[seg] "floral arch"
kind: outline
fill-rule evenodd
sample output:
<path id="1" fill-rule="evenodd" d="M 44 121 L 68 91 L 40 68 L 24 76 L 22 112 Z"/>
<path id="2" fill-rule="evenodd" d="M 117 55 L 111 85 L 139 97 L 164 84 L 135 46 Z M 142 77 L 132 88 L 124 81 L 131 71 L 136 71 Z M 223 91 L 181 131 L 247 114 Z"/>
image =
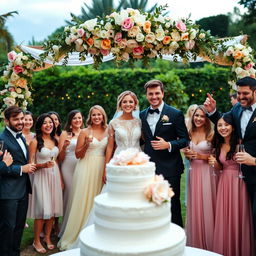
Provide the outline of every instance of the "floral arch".
<path id="1" fill-rule="evenodd" d="M 241 36 L 233 38 L 219 39 L 212 36 L 209 31 L 205 31 L 201 29 L 189 19 L 182 19 L 175 21 L 169 17 L 165 17 L 161 14 L 165 7 L 161 7 L 151 14 L 132 9 L 127 9 L 120 12 L 115 12 L 101 19 L 97 18 L 72 26 L 66 26 L 60 38 L 48 42 L 42 47 L 33 47 L 19 46 L 19 52 L 13 51 L 8 54 L 9 63 L 6 67 L 3 77 L 6 82 L 5 89 L 0 92 L 3 103 L 1 110 L 2 111 L 7 107 L 13 105 L 17 105 L 25 109 L 31 101 L 31 94 L 30 89 L 32 82 L 33 72 L 38 71 L 56 65 L 84 65 L 93 63 L 95 67 L 99 66 L 102 62 L 114 59 L 116 63 L 123 61 L 131 62 L 141 59 L 146 66 L 149 59 L 159 58 L 158 57 L 176 61 L 190 62 L 193 61 L 208 61 L 222 65 L 226 65 L 231 66 L 231 73 L 233 85 L 235 80 L 245 76 L 255 77 L 254 61 L 251 48 L 246 41 L 246 36 Z"/>

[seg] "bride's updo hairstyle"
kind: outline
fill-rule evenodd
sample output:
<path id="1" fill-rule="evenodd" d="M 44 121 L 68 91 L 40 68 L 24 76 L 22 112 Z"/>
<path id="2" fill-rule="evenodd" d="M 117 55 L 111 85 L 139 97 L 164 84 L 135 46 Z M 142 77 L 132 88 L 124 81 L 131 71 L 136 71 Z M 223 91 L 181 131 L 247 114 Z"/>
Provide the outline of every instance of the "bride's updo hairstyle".
<path id="1" fill-rule="evenodd" d="M 125 96 L 130 95 L 133 99 L 135 103 L 135 109 L 133 110 L 139 110 L 139 102 L 136 95 L 131 91 L 125 91 L 123 92 L 118 96 L 117 101 L 117 111 L 122 111 L 121 106 L 121 104 Z"/>
<path id="2" fill-rule="evenodd" d="M 88 126 L 91 126 L 92 125 L 91 114 L 92 116 L 92 111 L 95 109 L 99 110 L 103 116 L 102 126 L 103 128 L 107 128 L 107 116 L 105 110 L 99 105 L 95 105 L 90 108 L 86 122 L 87 127 Z"/>

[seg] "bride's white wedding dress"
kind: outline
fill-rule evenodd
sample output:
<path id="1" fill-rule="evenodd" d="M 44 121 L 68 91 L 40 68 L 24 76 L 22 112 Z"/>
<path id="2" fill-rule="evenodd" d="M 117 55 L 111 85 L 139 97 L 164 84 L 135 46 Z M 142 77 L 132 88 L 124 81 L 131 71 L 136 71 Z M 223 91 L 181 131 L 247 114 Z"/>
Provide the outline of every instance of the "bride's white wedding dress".
<path id="1" fill-rule="evenodd" d="M 141 130 L 141 120 L 136 118 L 134 118 L 130 120 L 124 120 L 116 119 L 112 120 L 109 124 L 109 136 L 115 136 L 115 141 L 116 147 L 114 152 L 114 156 L 115 155 L 128 148 L 136 148 L 140 150 L 141 150 L 140 146 Z M 94 212 L 93 207 L 83 228 L 83 229 L 88 226 L 93 224 L 94 222 Z M 72 248 L 78 248 L 79 246 L 79 235 L 77 241 L 73 244 Z M 107 184 L 103 186 L 101 193 L 105 193 L 107 189 Z"/>

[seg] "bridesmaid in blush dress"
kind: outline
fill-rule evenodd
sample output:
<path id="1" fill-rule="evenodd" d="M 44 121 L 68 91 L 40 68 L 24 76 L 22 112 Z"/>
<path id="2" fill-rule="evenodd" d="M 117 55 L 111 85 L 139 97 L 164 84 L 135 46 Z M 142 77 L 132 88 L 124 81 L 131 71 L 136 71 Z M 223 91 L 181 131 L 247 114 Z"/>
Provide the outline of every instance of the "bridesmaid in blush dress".
<path id="1" fill-rule="evenodd" d="M 58 145 L 56 138 L 54 137 L 55 133 L 55 129 L 53 121 L 49 114 L 43 114 L 38 117 L 35 125 L 36 133 L 36 138 L 29 144 L 30 159 L 30 163 L 36 162 L 36 171 L 33 178 L 31 204 L 30 210 L 31 218 L 34 218 L 34 237 L 33 246 L 36 251 L 40 253 L 45 253 L 46 251 L 40 240 L 40 234 L 45 223 L 45 231 L 44 242 L 46 243 L 46 247 L 50 250 L 54 249 L 54 245 L 51 241 L 51 233 L 54 217 L 62 216 L 63 207 L 62 202 L 62 196 L 60 172 L 58 165 L 55 161 L 59 152 L 57 145 Z"/>
<path id="2" fill-rule="evenodd" d="M 220 175 L 217 193 L 216 212 L 213 245 L 213 251 L 225 256 L 253 256 L 254 241 L 253 240 L 253 226 L 251 208 L 245 182 L 240 172 L 239 165 L 233 160 L 238 141 L 238 137 L 235 132 L 232 116 L 228 113 L 219 119 L 217 123 L 214 141 L 214 145 L 216 149 L 216 159 L 212 155 L 209 159 L 209 164 L 214 165 L 216 169 L 222 170 Z"/>
<path id="3" fill-rule="evenodd" d="M 59 150 L 60 152 L 58 157 L 61 167 L 61 171 L 63 179 L 64 184 L 63 203 L 63 218 L 60 232 L 59 237 L 63 234 L 67 221 L 68 215 L 67 207 L 68 201 L 69 196 L 71 192 L 72 181 L 75 168 L 78 160 L 75 155 L 75 150 L 77 142 L 77 139 L 83 126 L 83 120 L 82 113 L 78 110 L 73 110 L 68 113 L 67 121 L 64 127 L 64 131 L 62 133 L 59 140 Z"/>
<path id="4" fill-rule="evenodd" d="M 190 140 L 190 149 L 186 149 L 184 153 L 191 161 L 190 166 L 190 171 L 188 192 L 186 228 L 187 238 L 187 245 L 193 247 L 209 250 L 211 251 L 213 247 L 213 238 L 215 214 L 217 182 L 217 176 L 215 176 L 208 163 L 208 158 L 211 152 L 212 147 L 211 143 L 213 135 L 213 130 L 210 121 L 206 116 L 206 112 L 203 106 L 198 106 L 193 114 L 191 121 L 191 129 L 189 129 Z"/>
<path id="5" fill-rule="evenodd" d="M 76 156 L 79 160 L 77 163 L 73 177 L 71 192 L 68 203 L 68 210 L 69 214 L 65 230 L 58 244 L 61 250 L 69 249 L 74 245 L 81 230 L 85 224 L 93 204 L 95 196 L 99 194 L 102 188 L 102 179 L 104 168 L 106 147 L 108 142 L 107 121 L 107 117 L 103 107 L 96 105 L 90 109 L 86 123 L 88 127 L 81 131 L 78 138 L 75 152 Z"/>

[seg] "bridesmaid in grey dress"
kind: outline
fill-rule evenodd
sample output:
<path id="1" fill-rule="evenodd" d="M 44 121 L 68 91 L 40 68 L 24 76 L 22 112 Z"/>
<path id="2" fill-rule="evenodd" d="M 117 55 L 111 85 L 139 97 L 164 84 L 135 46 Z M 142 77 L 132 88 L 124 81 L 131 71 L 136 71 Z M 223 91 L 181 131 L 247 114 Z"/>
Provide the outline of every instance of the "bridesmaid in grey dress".
<path id="1" fill-rule="evenodd" d="M 61 135 L 59 141 L 59 151 L 60 151 L 58 159 L 60 163 L 61 167 L 61 171 L 64 184 L 63 205 L 63 219 L 59 236 L 63 235 L 67 221 L 69 213 L 67 209 L 68 200 L 71 190 L 72 181 L 75 168 L 78 160 L 75 155 L 75 150 L 77 142 L 78 137 L 82 128 L 84 127 L 82 113 L 78 110 L 73 110 L 68 113 L 67 121 L 65 125 L 64 130 Z"/>

